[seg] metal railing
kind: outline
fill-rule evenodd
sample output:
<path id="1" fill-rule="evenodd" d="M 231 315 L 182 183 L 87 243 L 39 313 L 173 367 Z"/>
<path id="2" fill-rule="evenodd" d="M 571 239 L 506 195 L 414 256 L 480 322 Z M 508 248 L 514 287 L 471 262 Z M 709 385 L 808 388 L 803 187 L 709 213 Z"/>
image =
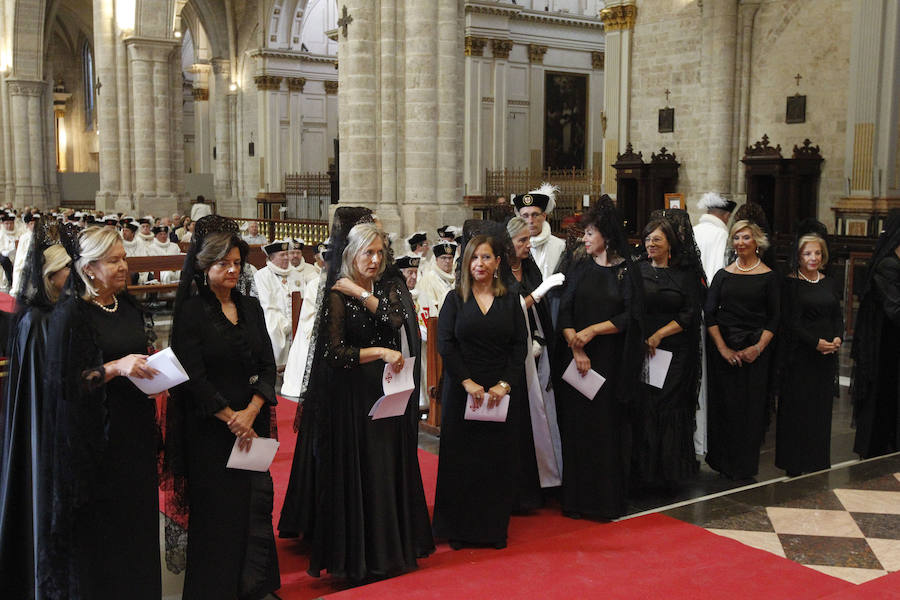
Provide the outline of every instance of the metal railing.
<path id="1" fill-rule="evenodd" d="M 234 219 L 244 231 L 246 223 L 254 222 L 258 224 L 260 235 L 266 236 L 269 241 L 273 241 L 277 239 L 301 238 L 309 245 L 317 244 L 327 239 L 329 235 L 329 227 L 326 211 L 324 220 L 271 220 L 240 218 Z"/>
<path id="2" fill-rule="evenodd" d="M 318 172 L 314 173 L 297 173 L 284 175 L 284 190 L 288 214 L 300 219 L 315 220 L 328 220 L 328 209 L 332 199 L 332 175 L 327 172 Z"/>

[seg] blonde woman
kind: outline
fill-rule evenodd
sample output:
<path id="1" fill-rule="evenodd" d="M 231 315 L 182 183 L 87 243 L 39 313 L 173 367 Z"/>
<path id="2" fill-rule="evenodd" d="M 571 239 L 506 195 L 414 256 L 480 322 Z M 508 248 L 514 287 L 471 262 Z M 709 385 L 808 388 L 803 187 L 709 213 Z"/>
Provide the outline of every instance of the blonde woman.
<path id="1" fill-rule="evenodd" d="M 60 301 L 50 320 L 47 347 L 43 466 L 51 475 L 42 485 L 43 511 L 49 521 L 42 533 L 41 561 L 38 567 L 40 596 L 54 598 L 160 598 L 160 582 L 157 461 L 159 443 L 155 401 L 144 394 L 126 377 L 149 378 L 157 372 L 146 364 L 148 343 L 142 310 L 125 289 L 128 272 L 122 240 L 113 228 L 90 227 L 80 234 L 69 281 L 70 296 Z"/>
<path id="2" fill-rule="evenodd" d="M 705 309 L 709 351 L 708 431 L 709 447 L 706 460 L 711 467 L 729 478 L 737 480 L 753 478 L 758 472 L 759 452 L 766 428 L 769 385 L 770 354 L 767 350 L 777 330 L 780 312 L 780 282 L 776 274 L 760 258 L 770 244 L 757 223 L 742 219 L 733 225 L 730 232 L 730 242 L 736 253 L 736 260 L 716 273 L 710 286 Z"/>
<path id="3" fill-rule="evenodd" d="M 438 346 L 444 365 L 441 442 L 433 525 L 436 537 L 448 539 L 454 549 L 473 544 L 501 548 L 506 546 L 507 528 L 515 496 L 517 404 L 527 402 L 524 381 L 527 333 L 518 293 L 508 293 L 497 272 L 506 253 L 500 238 L 478 235 L 465 245 L 457 289 L 448 292 L 439 317 Z M 465 421 L 464 416 L 468 395 L 476 406 L 496 406 L 506 394 L 511 396 L 507 422 Z"/>

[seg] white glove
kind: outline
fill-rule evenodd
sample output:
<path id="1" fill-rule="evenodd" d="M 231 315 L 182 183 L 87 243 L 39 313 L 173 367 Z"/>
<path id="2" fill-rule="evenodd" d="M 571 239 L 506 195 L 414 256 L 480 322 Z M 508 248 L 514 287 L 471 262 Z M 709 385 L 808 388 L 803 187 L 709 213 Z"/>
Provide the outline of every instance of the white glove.
<path id="1" fill-rule="evenodd" d="M 532 358 L 538 358 L 543 354 L 544 346 L 535 340 L 532 340 Z"/>
<path id="2" fill-rule="evenodd" d="M 561 285 L 565 282 L 565 275 L 562 273 L 555 273 L 546 279 L 530 294 L 536 303 L 539 303 L 545 294 L 552 289 Z"/>

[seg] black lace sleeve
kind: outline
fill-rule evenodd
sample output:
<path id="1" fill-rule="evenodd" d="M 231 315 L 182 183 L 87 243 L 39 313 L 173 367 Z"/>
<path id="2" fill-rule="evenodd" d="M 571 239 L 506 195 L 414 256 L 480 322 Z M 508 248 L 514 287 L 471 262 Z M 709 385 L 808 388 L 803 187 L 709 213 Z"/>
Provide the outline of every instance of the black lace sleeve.
<path id="1" fill-rule="evenodd" d="M 704 315 L 706 326 L 711 327 L 718 325 L 717 315 L 720 299 L 722 282 L 724 278 L 725 269 L 720 269 L 714 276 L 709 288 L 704 309 Z"/>
<path id="2" fill-rule="evenodd" d="M 525 361 L 527 356 L 527 332 L 524 314 L 520 308 L 518 295 L 508 294 L 504 299 L 508 304 L 508 310 L 514 323 L 514 333 L 513 338 L 510 342 L 509 350 L 507 354 L 507 364 L 504 370 L 504 380 L 508 382 L 517 382 L 523 378 Z"/>
<path id="3" fill-rule="evenodd" d="M 204 330 L 209 324 L 201 304 L 203 300 L 198 297 L 184 306 L 184 315 L 180 318 L 177 329 L 173 330 L 173 347 L 177 349 L 176 355 L 190 378 L 183 386 L 188 392 L 186 399 L 195 414 L 210 416 L 228 407 L 229 403 L 207 376 L 207 369 L 203 358 Z"/>
<path id="4" fill-rule="evenodd" d="M 684 296 L 682 306 L 674 320 L 681 326 L 683 330 L 688 330 L 698 319 L 701 302 L 700 287 L 696 282 L 690 280 L 695 276 L 694 272 L 686 269 L 679 269 L 675 274 L 678 279 L 679 286 Z"/>
<path id="5" fill-rule="evenodd" d="M 401 292 L 399 288 L 398 283 L 395 279 L 390 279 L 386 281 L 383 280 L 376 285 L 375 292 L 377 298 L 379 302 L 375 314 L 376 320 L 386 324 L 395 330 L 401 329 L 406 322 L 408 318 L 402 299 Z"/>
<path id="6" fill-rule="evenodd" d="M 582 277 L 585 270 L 585 263 L 575 263 L 572 267 L 562 290 L 560 305 L 558 316 L 558 330 L 571 329 L 575 329 L 573 309 L 575 294 Z"/>
<path id="7" fill-rule="evenodd" d="M 332 368 L 352 369 L 360 364 L 360 348 L 350 345 L 347 340 L 346 323 L 346 310 L 345 297 L 338 292 L 330 291 L 328 297 L 329 306 L 326 313 L 328 338 L 326 344 L 324 358 Z"/>
<path id="8" fill-rule="evenodd" d="M 624 262 L 620 267 L 616 269 L 619 286 L 623 299 L 623 308 L 621 312 L 613 316 L 609 319 L 619 332 L 626 331 L 631 317 L 631 304 L 633 296 L 633 285 L 636 280 L 640 285 L 640 276 L 636 268 L 629 268 Z"/>

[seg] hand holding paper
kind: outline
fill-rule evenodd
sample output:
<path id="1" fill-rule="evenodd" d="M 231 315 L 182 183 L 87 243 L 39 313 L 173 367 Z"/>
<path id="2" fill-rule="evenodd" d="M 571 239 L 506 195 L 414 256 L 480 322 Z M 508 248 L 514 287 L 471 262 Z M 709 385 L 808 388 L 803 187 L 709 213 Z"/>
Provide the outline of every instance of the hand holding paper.
<path id="1" fill-rule="evenodd" d="M 158 374 L 149 379 L 145 379 L 129 376 L 129 380 L 144 393 L 150 396 L 158 394 L 189 380 L 189 377 L 171 348 L 166 349 L 151 356 L 146 361 L 147 365 L 157 370 Z"/>
<path id="2" fill-rule="evenodd" d="M 605 382 L 605 378 L 594 370 L 589 370 L 583 377 L 579 372 L 577 368 L 576 362 L 573 358 L 563 375 L 563 380 L 573 387 L 588 399 L 593 400 L 599 390 Z"/>
<path id="3" fill-rule="evenodd" d="M 464 419 L 469 420 L 496 422 L 506 422 L 510 398 L 508 394 L 503 397 L 496 406 L 489 408 L 489 403 L 486 398 L 477 409 L 475 406 L 475 402 L 471 394 L 467 395 Z"/>
<path id="4" fill-rule="evenodd" d="M 657 348 L 654 354 L 645 358 L 645 371 L 647 375 L 646 383 L 657 388 L 662 389 L 673 357 L 673 352 Z"/>
<path id="5" fill-rule="evenodd" d="M 404 359 L 403 369 L 396 373 L 392 364 L 385 364 L 382 381 L 384 395 L 372 406 L 369 415 L 373 420 L 401 415 L 405 413 L 410 396 L 415 386 L 414 379 L 415 356 Z"/>
<path id="6" fill-rule="evenodd" d="M 249 449 L 245 451 L 240 448 L 240 439 L 236 439 L 227 463 L 225 468 L 264 472 L 268 470 L 274 458 L 280 443 L 276 440 L 268 438 L 254 438 Z"/>

